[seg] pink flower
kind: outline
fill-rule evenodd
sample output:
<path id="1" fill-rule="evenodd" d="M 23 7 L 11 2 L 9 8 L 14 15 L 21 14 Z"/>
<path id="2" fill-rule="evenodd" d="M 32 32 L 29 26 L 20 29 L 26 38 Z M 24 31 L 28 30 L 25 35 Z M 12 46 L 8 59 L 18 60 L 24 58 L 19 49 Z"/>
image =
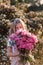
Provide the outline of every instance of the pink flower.
<path id="1" fill-rule="evenodd" d="M 26 45 L 26 49 L 28 50 L 32 50 L 34 47 L 35 46 L 30 43 Z"/>
<path id="2" fill-rule="evenodd" d="M 21 44 L 22 46 L 23 42 L 19 40 L 18 40 L 16 44 L 20 46 Z"/>
<path id="3" fill-rule="evenodd" d="M 21 31 L 22 33 L 22 29 L 18 30 L 16 32 L 17 36 Z"/>
<path id="4" fill-rule="evenodd" d="M 21 45 L 17 48 L 22 49 L 26 49 L 25 46 L 26 45 Z"/>
<path id="5" fill-rule="evenodd" d="M 22 37 L 22 41 L 26 41 L 26 38 L 24 37 Z"/>
<path id="6" fill-rule="evenodd" d="M 25 30 L 21 30 L 23 29 L 16 31 L 16 36 L 14 33 L 10 35 L 10 39 L 13 41 L 14 39 L 18 49 L 21 49 L 30 50 L 34 49 L 34 46 L 38 41 L 37 37 L 33 34 L 30 33 Z"/>
<path id="7" fill-rule="evenodd" d="M 9 38 L 12 40 L 14 40 L 17 36 L 13 33 L 12 33 Z"/>
<path id="8" fill-rule="evenodd" d="M 37 35 L 36 37 L 33 33 L 31 36 L 34 40 L 35 44 L 36 43 L 38 42 Z"/>
<path id="9" fill-rule="evenodd" d="M 35 42 L 33 38 L 31 36 L 30 39 L 29 37 L 27 41 L 33 43 L 34 45 Z"/>

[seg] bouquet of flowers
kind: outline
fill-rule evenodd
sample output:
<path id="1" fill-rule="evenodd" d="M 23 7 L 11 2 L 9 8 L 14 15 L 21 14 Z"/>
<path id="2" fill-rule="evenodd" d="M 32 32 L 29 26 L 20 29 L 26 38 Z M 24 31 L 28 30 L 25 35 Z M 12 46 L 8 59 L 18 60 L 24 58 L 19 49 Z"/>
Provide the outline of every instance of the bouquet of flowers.
<path id="1" fill-rule="evenodd" d="M 25 30 L 18 30 L 16 33 L 16 35 L 13 34 L 10 36 L 11 40 L 15 40 L 15 44 L 16 44 L 18 49 L 20 53 L 21 55 L 22 53 L 21 58 L 25 63 L 28 59 L 28 61 L 32 61 L 31 57 L 29 55 L 29 51 L 32 51 L 33 50 L 35 45 L 38 41 L 36 36 L 35 35 L 30 33 Z"/>

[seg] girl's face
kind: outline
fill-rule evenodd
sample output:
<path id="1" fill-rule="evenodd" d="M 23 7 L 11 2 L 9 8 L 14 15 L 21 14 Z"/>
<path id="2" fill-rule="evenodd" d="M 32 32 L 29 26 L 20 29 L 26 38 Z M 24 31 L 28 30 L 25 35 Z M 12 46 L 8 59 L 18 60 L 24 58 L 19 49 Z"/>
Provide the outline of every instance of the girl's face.
<path id="1" fill-rule="evenodd" d="M 14 29 L 13 27 L 14 32 L 15 31 L 20 30 L 18 29 L 23 29 L 23 27 L 21 23 L 19 23 L 15 25 L 15 30 Z"/>
<path id="2" fill-rule="evenodd" d="M 16 31 L 20 29 L 24 29 L 23 28 L 22 24 L 18 23 L 18 25 L 17 23 L 15 27 Z"/>

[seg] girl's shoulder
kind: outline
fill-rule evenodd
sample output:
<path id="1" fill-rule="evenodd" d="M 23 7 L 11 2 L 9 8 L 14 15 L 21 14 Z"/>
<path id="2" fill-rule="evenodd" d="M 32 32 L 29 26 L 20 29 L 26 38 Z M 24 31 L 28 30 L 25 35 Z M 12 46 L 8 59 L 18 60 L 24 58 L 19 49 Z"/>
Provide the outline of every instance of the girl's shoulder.
<path id="1" fill-rule="evenodd" d="M 14 40 L 15 34 L 13 32 L 9 37 L 7 41 L 7 45 L 9 46 L 13 46 L 14 44 Z"/>

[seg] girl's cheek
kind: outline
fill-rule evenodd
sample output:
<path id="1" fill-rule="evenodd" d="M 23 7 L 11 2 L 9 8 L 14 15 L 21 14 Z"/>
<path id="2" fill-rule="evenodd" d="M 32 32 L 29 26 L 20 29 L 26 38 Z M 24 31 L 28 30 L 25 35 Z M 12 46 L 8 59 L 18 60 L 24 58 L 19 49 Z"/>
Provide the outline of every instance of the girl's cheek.
<path id="1" fill-rule="evenodd" d="M 23 30 L 23 28 L 17 28 L 16 31 L 19 30 Z"/>

